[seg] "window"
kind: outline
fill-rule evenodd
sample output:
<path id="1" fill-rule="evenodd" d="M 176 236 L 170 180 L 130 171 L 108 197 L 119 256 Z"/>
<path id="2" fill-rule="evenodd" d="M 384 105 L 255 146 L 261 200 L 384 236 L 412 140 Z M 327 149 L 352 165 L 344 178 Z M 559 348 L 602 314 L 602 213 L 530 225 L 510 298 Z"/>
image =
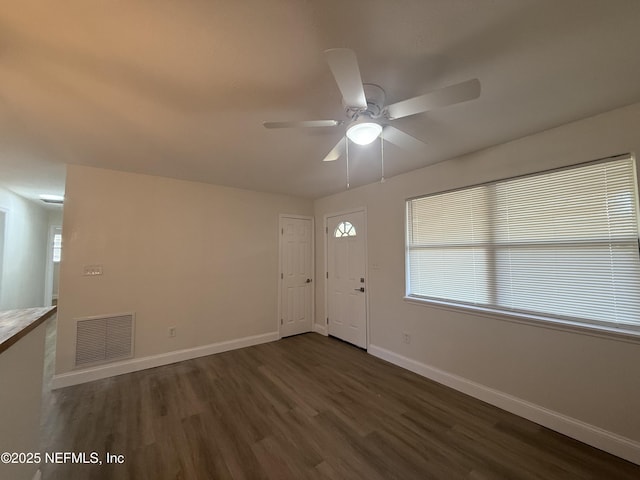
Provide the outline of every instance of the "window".
<path id="1" fill-rule="evenodd" d="M 356 236 L 356 229 L 351 223 L 347 221 L 348 222 L 343 222 L 339 223 L 334 232 L 334 237 L 338 238 L 343 237 Z"/>
<path id="2" fill-rule="evenodd" d="M 627 156 L 531 175 L 413 199 L 407 201 L 407 296 L 436 300 L 558 319 L 629 329 L 640 329 L 640 242 L 638 236 L 638 197 L 634 158 Z"/>
<path id="3" fill-rule="evenodd" d="M 52 258 L 53 262 L 56 263 L 60 262 L 61 258 L 62 242 L 62 233 L 55 233 L 53 237 Z"/>

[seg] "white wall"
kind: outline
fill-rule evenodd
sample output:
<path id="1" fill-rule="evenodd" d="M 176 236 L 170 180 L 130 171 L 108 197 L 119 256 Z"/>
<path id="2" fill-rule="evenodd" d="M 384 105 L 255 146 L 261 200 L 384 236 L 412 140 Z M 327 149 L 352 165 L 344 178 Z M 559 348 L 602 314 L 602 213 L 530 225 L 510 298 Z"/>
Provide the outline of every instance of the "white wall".
<path id="1" fill-rule="evenodd" d="M 157 177 L 68 165 L 67 173 L 63 229 L 63 259 L 61 264 L 56 369 L 57 374 L 72 371 L 73 364 L 76 318 L 133 311 L 136 315 L 135 356 L 139 358 L 277 331 L 278 243 L 278 214 L 283 213 L 311 215 L 313 207 L 309 200 Z M 103 276 L 83 277 L 83 265 L 103 264 Z M 177 327 L 177 337 L 168 338 L 168 327 Z"/>
<path id="2" fill-rule="evenodd" d="M 54 226 L 61 226 L 63 219 L 63 206 L 54 206 L 48 212 L 48 219 L 49 225 Z"/>
<path id="3" fill-rule="evenodd" d="M 0 383 L 2 390 L 0 397 L 0 452 L 39 452 L 39 441 L 43 380 L 46 321 L 0 354 Z M 31 480 L 38 468 L 38 464 L 0 464 L 0 479 Z"/>
<path id="4" fill-rule="evenodd" d="M 362 206 L 367 207 L 370 344 L 387 356 L 421 371 L 439 372 L 453 384 L 458 381 L 472 390 L 503 393 L 532 404 L 578 421 L 573 425 L 600 434 L 598 428 L 621 437 L 615 440 L 633 453 L 626 455 L 640 462 L 640 416 L 637 412 L 640 401 L 640 343 L 631 343 L 505 321 L 464 312 L 405 302 L 404 233 L 405 198 L 576 163 L 627 152 L 640 152 L 640 103 L 613 111 L 389 179 L 383 184 L 373 184 L 317 200 L 315 204 L 316 226 L 316 322 L 325 320 L 324 279 L 324 235 L 322 218 L 325 214 Z M 411 343 L 407 345 L 401 342 L 401 332 L 411 333 Z"/>
<path id="5" fill-rule="evenodd" d="M 43 306 L 46 258 L 48 214 L 46 209 L 5 189 L 0 188 L 0 210 L 6 212 L 5 221 L 5 238 L 3 259 L 1 263 L 0 280 L 0 310 Z"/>

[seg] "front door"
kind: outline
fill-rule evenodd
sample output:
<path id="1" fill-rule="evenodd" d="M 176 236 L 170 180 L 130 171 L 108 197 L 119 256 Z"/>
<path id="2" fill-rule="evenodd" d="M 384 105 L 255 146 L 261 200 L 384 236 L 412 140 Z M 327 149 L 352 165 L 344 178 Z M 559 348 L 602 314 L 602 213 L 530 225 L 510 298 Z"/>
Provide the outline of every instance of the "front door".
<path id="1" fill-rule="evenodd" d="M 312 286 L 313 277 L 312 224 L 311 218 L 286 217 L 282 216 L 280 223 L 281 232 L 280 249 L 281 268 L 280 333 L 282 337 L 308 332 L 312 330 Z"/>
<path id="2" fill-rule="evenodd" d="M 328 244 L 327 257 L 328 325 L 328 334 L 346 341 L 362 348 L 367 348 L 367 320 L 366 299 L 367 291 L 365 283 L 366 279 L 365 270 L 366 266 L 365 245 L 365 215 L 363 211 L 327 217 L 327 238 Z"/>

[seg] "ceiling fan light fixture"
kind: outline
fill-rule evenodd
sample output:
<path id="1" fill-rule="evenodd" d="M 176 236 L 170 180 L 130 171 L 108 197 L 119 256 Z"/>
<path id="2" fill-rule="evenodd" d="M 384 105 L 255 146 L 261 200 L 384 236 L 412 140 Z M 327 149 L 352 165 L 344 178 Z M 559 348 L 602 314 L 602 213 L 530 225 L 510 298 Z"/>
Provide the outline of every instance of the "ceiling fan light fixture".
<path id="1" fill-rule="evenodd" d="M 382 127 L 376 123 L 367 121 L 352 124 L 348 129 L 346 133 L 347 136 L 350 140 L 359 145 L 367 145 L 371 143 L 379 136 L 382 131 Z"/>
<path id="2" fill-rule="evenodd" d="M 59 204 L 59 205 L 63 204 L 64 200 L 64 196 L 60 195 L 48 194 L 40 194 L 39 196 L 42 201 L 46 203 L 53 204 Z"/>

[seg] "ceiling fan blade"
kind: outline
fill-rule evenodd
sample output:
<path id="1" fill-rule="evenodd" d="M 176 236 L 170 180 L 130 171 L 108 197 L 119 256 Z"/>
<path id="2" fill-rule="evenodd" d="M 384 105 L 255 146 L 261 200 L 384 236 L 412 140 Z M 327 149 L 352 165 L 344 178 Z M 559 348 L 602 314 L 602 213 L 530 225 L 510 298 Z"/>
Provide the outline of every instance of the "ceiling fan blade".
<path id="1" fill-rule="evenodd" d="M 347 107 L 354 107 L 366 109 L 367 104 L 356 55 L 352 50 L 344 48 L 325 49 L 325 55 L 330 68 L 343 97 L 345 103 Z"/>
<path id="2" fill-rule="evenodd" d="M 423 142 L 408 134 L 394 127 L 387 125 L 389 126 L 384 127 L 382 134 L 383 139 L 399 147 L 415 154 L 420 154 L 426 152 L 427 145 Z"/>
<path id="3" fill-rule="evenodd" d="M 345 137 L 342 137 L 332 150 L 327 154 L 323 160 L 326 162 L 338 160 L 344 152 L 345 148 Z"/>
<path id="4" fill-rule="evenodd" d="M 389 105 L 386 109 L 387 115 L 389 119 L 395 119 L 404 117 L 451 105 L 478 98 L 480 96 L 481 86 L 478 79 L 474 79 L 453 85 L 419 96 Z"/>
<path id="5" fill-rule="evenodd" d="M 263 126 L 268 129 L 283 128 L 313 127 L 329 127 L 338 126 L 344 123 L 343 121 L 335 120 L 314 120 L 312 121 L 302 121 L 280 122 L 263 122 Z"/>

